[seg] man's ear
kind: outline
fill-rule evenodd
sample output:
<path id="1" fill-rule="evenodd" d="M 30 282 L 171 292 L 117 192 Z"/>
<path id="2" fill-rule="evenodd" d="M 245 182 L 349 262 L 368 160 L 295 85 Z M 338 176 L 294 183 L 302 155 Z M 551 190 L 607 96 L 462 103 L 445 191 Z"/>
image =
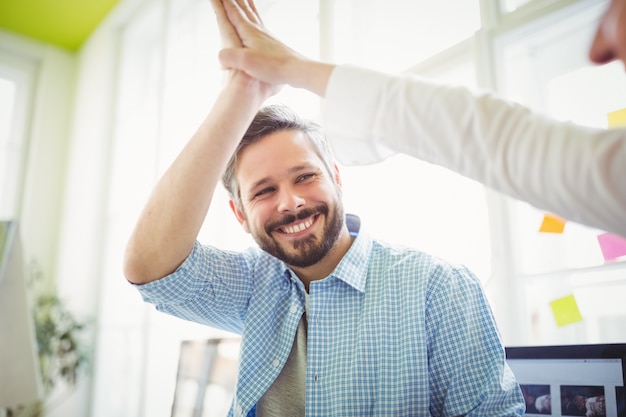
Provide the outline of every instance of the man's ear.
<path id="1" fill-rule="evenodd" d="M 341 176 L 339 170 L 339 168 L 336 163 L 333 164 L 334 172 L 334 178 L 335 182 L 340 189 L 342 188 L 342 183 Z"/>
<path id="2" fill-rule="evenodd" d="M 233 200 L 231 199 L 229 202 L 230 207 L 234 214 L 237 219 L 242 226 L 245 232 L 250 233 L 246 218 L 244 214 L 237 206 Z"/>

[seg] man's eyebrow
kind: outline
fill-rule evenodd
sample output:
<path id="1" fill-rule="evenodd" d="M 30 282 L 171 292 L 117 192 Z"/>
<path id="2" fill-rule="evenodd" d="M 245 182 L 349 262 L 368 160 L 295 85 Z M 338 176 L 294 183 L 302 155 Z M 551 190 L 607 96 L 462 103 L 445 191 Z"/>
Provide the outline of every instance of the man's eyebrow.
<path id="1" fill-rule="evenodd" d="M 271 177 L 266 177 L 257 181 L 251 185 L 247 191 L 249 192 L 258 188 L 271 181 L 270 178 Z"/>

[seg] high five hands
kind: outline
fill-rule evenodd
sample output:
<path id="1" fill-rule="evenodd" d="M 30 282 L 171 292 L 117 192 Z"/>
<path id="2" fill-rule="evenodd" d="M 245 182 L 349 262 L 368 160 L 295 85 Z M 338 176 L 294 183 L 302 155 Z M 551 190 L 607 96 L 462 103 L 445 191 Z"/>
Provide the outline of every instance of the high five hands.
<path id="1" fill-rule="evenodd" d="M 278 87 L 285 84 L 298 88 L 305 88 L 320 96 L 324 95 L 329 76 L 335 66 L 308 59 L 292 49 L 274 37 L 265 27 L 253 1 L 249 0 L 211 0 L 217 19 L 223 47 L 219 54 L 219 59 L 222 66 L 227 69 L 236 69 L 244 72 L 251 77 Z"/>

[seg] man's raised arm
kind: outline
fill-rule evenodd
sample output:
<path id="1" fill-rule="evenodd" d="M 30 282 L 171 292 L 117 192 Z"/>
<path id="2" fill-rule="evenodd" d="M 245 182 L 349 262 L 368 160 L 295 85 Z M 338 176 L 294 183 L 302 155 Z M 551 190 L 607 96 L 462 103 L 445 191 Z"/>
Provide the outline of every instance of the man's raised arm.
<path id="1" fill-rule="evenodd" d="M 276 92 L 276 87 L 253 79 L 241 71 L 232 71 L 212 108 L 198 129 L 169 168 L 159 180 L 138 220 L 127 245 L 124 262 L 124 274 L 131 283 L 144 284 L 161 278 L 171 273 L 184 261 L 191 251 L 209 208 L 216 187 L 227 163 L 256 113 L 267 98 Z M 239 46 L 239 40 L 219 6 L 215 11 L 224 47 Z M 215 3 L 220 0 L 211 0 Z"/>

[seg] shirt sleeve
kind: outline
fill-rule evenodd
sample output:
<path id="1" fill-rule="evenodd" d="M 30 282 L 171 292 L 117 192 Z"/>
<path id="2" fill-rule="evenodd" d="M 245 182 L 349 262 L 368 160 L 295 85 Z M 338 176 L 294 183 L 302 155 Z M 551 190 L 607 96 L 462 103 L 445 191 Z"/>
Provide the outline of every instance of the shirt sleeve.
<path id="1" fill-rule="evenodd" d="M 475 93 L 466 88 L 433 83 L 410 74 L 392 75 L 350 66 L 338 66 L 331 75 L 324 102 L 323 115 L 325 129 L 338 160 L 345 165 L 368 164 L 380 161 L 396 153 L 403 153 L 445 167 L 482 183 L 491 188 L 573 221 L 626 236 L 626 188 L 623 181 L 626 163 L 626 129 L 594 129 L 554 120 L 532 112 L 527 108 L 486 93 Z"/>
<path id="2" fill-rule="evenodd" d="M 187 320 L 241 334 L 244 325 L 248 303 L 252 290 L 256 253 L 253 249 L 240 253 L 220 250 L 196 242 L 189 256 L 173 273 L 161 279 L 142 285 L 135 285 L 146 302 L 154 304 L 157 310 Z"/>
<path id="3" fill-rule="evenodd" d="M 478 279 L 467 268 L 439 267 L 432 276 L 426 300 L 426 329 L 428 344 L 429 379 L 431 400 L 431 416 L 456 416 L 489 417 L 522 416 L 525 410 L 525 403 L 519 386 L 506 362 L 505 353 L 496 324 L 488 303 Z"/>

